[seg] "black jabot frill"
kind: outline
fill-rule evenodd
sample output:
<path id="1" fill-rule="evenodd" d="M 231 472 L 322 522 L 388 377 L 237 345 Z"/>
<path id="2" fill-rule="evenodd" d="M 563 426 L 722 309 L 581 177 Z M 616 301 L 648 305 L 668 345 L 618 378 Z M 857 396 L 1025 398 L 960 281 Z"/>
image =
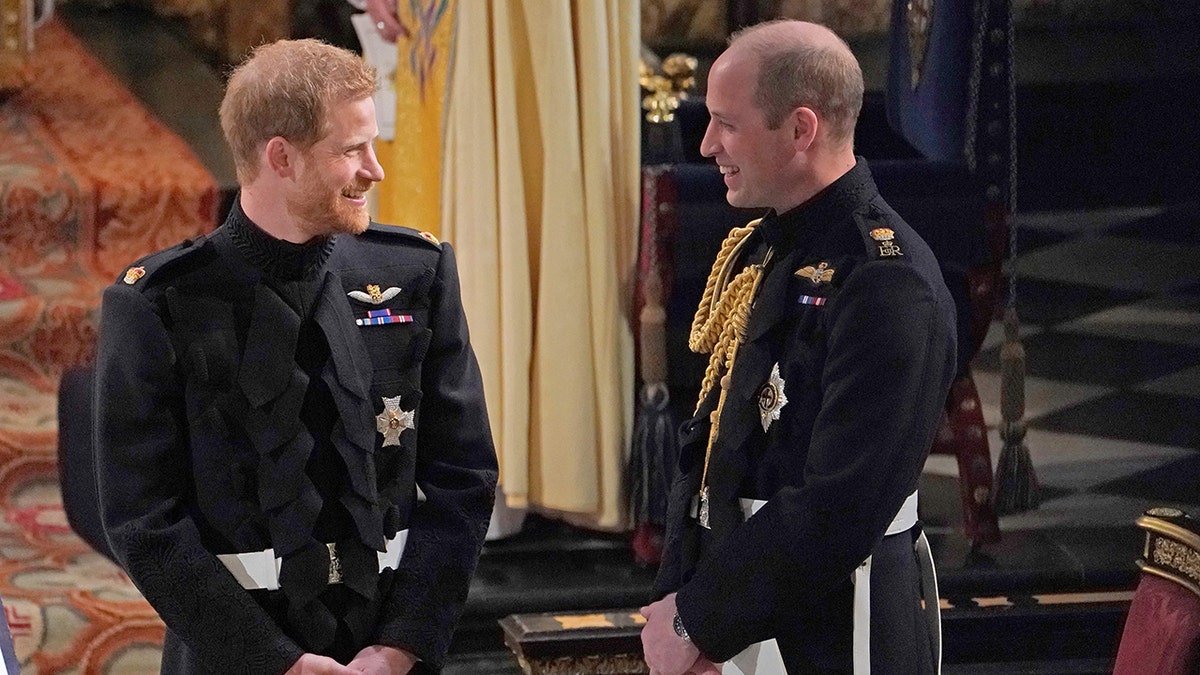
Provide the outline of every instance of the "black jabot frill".
<path id="1" fill-rule="evenodd" d="M 324 269 L 337 238 L 319 238 L 300 245 L 276 239 L 255 225 L 236 204 L 226 223 L 230 243 L 258 274 L 237 381 L 248 405 L 225 412 L 238 417 L 258 457 L 257 498 L 276 557 L 281 558 L 281 589 L 287 597 L 289 622 L 306 648 L 323 651 L 332 642 L 340 621 L 360 639 L 370 626 L 379 586 L 378 551 L 384 550 L 384 515 L 378 505 L 373 451 L 374 429 L 368 390 L 369 375 L 360 372 L 349 347 L 355 323 L 337 275 Z M 328 543 L 336 543 L 343 587 L 364 599 L 359 602 L 340 602 L 332 610 L 325 601 L 329 568 Z"/>

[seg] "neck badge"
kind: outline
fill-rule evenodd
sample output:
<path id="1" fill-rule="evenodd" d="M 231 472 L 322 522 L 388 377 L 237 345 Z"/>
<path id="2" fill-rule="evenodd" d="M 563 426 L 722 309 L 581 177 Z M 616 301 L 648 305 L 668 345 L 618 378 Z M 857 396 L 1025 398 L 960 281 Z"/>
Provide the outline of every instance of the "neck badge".
<path id="1" fill-rule="evenodd" d="M 405 411 L 400 408 L 401 396 L 391 397 L 382 397 L 384 409 L 376 418 L 378 432 L 384 436 L 382 446 L 400 446 L 399 437 L 402 432 L 409 429 L 415 429 L 415 411 Z"/>
<path id="2" fill-rule="evenodd" d="M 768 381 L 761 388 L 758 395 L 758 403 L 763 430 L 767 431 L 773 421 L 780 419 L 782 409 L 788 401 L 784 391 L 785 382 L 781 376 L 779 366 L 777 362 L 773 367 Z"/>
<path id="3" fill-rule="evenodd" d="M 381 290 L 379 285 L 371 284 L 366 285 L 366 292 L 355 290 L 346 293 L 350 298 L 362 302 L 377 305 L 396 297 L 401 291 L 401 287 L 390 287 L 385 290 Z"/>

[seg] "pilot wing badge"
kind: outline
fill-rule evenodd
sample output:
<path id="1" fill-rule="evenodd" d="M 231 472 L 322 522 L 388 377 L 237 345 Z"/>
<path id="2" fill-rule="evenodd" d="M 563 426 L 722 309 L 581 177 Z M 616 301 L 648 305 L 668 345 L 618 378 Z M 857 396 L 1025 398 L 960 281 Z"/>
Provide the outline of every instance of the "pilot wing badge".
<path id="1" fill-rule="evenodd" d="M 799 277 L 806 279 L 817 285 L 832 281 L 834 275 L 836 270 L 829 267 L 827 262 L 822 262 L 816 267 L 809 265 L 795 271 L 794 274 Z"/>
<path id="2" fill-rule="evenodd" d="M 375 284 L 368 284 L 366 287 L 366 292 L 357 290 L 350 291 L 347 294 L 350 298 L 360 302 L 378 305 L 395 297 L 401 292 L 401 288 L 393 286 L 381 291 L 380 286 Z"/>

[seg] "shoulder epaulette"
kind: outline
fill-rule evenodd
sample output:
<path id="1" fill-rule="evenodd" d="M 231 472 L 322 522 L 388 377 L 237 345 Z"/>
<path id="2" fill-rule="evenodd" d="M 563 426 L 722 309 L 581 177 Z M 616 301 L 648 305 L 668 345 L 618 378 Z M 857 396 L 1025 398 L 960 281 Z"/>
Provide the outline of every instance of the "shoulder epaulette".
<path id="1" fill-rule="evenodd" d="M 900 258 L 904 256 L 904 246 L 893 229 L 887 226 L 887 220 L 875 205 L 871 205 L 864 211 L 855 214 L 855 220 L 858 225 L 866 243 L 867 251 L 869 259 Z"/>
<path id="2" fill-rule="evenodd" d="M 200 252 L 208 248 L 207 244 L 208 238 L 204 235 L 185 240 L 176 245 L 148 255 L 138 260 L 123 273 L 117 282 L 136 287 L 144 287 L 148 285 L 153 277 L 161 275 L 164 271 L 176 268 L 182 261 L 191 259 Z"/>
<path id="3" fill-rule="evenodd" d="M 383 224 L 372 221 L 367 230 L 368 233 L 380 234 L 392 236 L 401 236 L 417 240 L 440 251 L 441 250 L 440 241 L 436 236 L 428 232 L 418 231 L 408 227 L 396 225 Z"/>

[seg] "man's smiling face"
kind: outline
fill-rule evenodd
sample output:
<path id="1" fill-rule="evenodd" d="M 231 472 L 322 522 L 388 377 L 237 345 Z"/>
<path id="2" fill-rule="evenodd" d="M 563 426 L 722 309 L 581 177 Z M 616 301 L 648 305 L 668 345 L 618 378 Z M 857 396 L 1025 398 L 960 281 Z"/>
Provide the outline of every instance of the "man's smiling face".
<path id="1" fill-rule="evenodd" d="M 711 118 L 701 145 L 701 154 L 715 159 L 723 174 L 729 204 L 738 207 L 770 207 L 782 212 L 797 204 L 789 203 L 789 194 L 795 187 L 793 160 L 795 154 L 794 129 L 786 122 L 776 129 L 769 129 L 763 112 L 754 102 L 758 68 L 755 54 L 735 48 L 728 49 L 715 63 L 709 74 L 706 102 Z"/>
<path id="2" fill-rule="evenodd" d="M 372 143 L 377 135 L 374 103 L 370 97 L 331 105 L 327 115 L 329 132 L 306 150 L 300 151 L 295 188 L 288 202 L 289 211 L 303 229 L 313 236 L 323 236 L 341 232 L 355 234 L 363 232 L 370 223 L 365 193 L 375 183 L 384 179 L 383 170 L 375 156 Z"/>

